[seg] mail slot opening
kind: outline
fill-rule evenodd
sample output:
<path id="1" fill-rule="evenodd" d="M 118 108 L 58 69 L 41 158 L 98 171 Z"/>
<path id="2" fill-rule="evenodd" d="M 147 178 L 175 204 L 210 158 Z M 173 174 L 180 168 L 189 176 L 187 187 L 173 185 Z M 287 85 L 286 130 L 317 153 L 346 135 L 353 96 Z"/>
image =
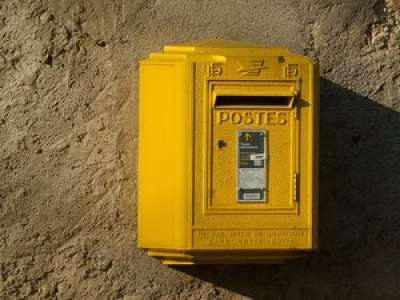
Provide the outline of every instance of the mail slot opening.
<path id="1" fill-rule="evenodd" d="M 287 107 L 292 105 L 293 101 L 293 97 L 283 96 L 242 96 L 222 95 L 216 96 L 215 107 L 228 106 L 283 106 Z"/>

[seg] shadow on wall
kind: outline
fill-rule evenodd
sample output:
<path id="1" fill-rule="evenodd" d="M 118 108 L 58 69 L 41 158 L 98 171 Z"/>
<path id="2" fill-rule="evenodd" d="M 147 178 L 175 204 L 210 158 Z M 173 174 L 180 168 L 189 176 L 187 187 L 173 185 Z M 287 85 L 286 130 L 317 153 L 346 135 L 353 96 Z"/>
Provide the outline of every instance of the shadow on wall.
<path id="1" fill-rule="evenodd" d="M 320 251 L 315 255 L 284 265 L 210 266 L 180 267 L 176 269 L 236 293 L 255 299 L 360 299 L 400 299 L 397 280 L 400 276 L 400 176 L 400 114 L 361 95 L 355 93 L 328 80 L 321 78 L 320 141 Z"/>

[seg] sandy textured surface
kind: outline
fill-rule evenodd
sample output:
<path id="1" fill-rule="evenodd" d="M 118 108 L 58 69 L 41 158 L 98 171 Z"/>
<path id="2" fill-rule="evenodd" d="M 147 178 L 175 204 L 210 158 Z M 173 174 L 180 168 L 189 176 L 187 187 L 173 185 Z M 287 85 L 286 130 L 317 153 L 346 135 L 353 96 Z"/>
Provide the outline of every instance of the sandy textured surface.
<path id="1" fill-rule="evenodd" d="M 197 0 L 106 0 L 64 1 L 0 0 L 0 299 L 318 299 L 400 299 L 400 1 L 364 0 L 341 1 L 317 0 L 225 0 L 219 1 Z M 321 65 L 321 133 L 320 220 L 321 250 L 319 254 L 296 263 L 278 266 L 215 266 L 173 269 L 161 266 L 157 260 L 149 258 L 135 247 L 135 179 L 137 66 L 139 59 L 169 43 L 202 38 L 221 38 L 285 46 L 296 52 L 308 55 Z"/>

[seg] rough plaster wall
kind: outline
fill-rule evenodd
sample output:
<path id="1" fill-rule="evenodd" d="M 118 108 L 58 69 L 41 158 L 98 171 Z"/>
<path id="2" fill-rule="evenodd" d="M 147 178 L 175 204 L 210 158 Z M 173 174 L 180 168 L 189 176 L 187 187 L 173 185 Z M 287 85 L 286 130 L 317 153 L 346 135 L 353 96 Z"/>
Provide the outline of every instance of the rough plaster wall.
<path id="1" fill-rule="evenodd" d="M 400 114 L 400 1 L 364 0 L 343 1 L 323 0 L 226 0 L 222 1 L 192 0 L 106 0 L 64 1 L 0 0 L 0 299 L 350 299 L 399 299 L 400 267 Z M 294 51 L 308 55 L 321 65 L 321 132 L 320 253 L 297 263 L 277 266 L 207 266 L 175 269 L 165 267 L 135 248 L 135 176 L 137 64 L 149 51 L 158 50 L 163 44 L 202 38 L 221 38 L 288 46 Z"/>

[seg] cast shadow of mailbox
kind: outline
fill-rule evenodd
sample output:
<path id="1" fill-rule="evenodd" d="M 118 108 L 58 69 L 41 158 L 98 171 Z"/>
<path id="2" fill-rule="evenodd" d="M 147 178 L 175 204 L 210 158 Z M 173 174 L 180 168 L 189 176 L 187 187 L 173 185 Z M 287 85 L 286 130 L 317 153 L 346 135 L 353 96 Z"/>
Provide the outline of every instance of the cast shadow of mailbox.
<path id="1" fill-rule="evenodd" d="M 399 245 L 400 235 L 400 114 L 363 96 L 353 92 L 326 79 L 321 78 L 320 131 L 320 251 L 310 257 L 284 265 L 252 265 L 180 267 L 176 269 L 242 295 L 257 299 L 319 299 L 331 299 L 332 292 L 337 300 L 341 297 L 370 295 L 370 286 L 378 284 L 377 288 L 382 291 L 382 296 L 397 294 L 396 280 L 385 280 L 391 278 L 400 278 L 400 267 L 390 267 L 400 265 Z"/>

